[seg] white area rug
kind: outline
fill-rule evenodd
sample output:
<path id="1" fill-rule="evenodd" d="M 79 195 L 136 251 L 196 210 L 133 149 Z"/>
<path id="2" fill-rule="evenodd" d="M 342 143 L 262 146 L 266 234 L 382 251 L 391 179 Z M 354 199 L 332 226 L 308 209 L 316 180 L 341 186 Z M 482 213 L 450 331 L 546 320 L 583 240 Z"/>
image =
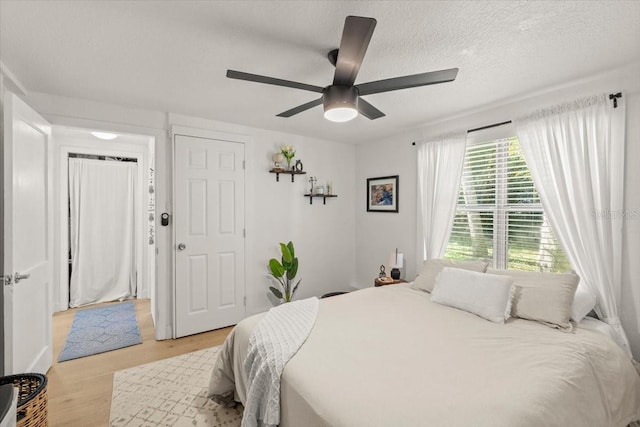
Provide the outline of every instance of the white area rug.
<path id="1" fill-rule="evenodd" d="M 110 417 L 110 426 L 189 426 L 217 426 L 236 427 L 241 425 L 242 413 L 241 404 L 234 408 L 225 408 L 208 399 L 206 395 L 209 377 L 219 349 L 219 346 L 116 372 L 114 378 Z"/>

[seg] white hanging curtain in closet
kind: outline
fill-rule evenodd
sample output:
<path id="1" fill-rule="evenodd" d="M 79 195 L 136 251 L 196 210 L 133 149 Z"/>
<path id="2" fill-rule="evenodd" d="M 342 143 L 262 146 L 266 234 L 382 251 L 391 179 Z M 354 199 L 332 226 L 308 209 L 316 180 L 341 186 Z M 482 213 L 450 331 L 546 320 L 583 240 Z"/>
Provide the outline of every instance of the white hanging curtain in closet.
<path id="1" fill-rule="evenodd" d="M 125 299 L 136 295 L 135 230 L 134 194 L 137 163 L 69 158 L 70 229 L 72 269 L 70 288 L 70 308 L 93 303 Z"/>

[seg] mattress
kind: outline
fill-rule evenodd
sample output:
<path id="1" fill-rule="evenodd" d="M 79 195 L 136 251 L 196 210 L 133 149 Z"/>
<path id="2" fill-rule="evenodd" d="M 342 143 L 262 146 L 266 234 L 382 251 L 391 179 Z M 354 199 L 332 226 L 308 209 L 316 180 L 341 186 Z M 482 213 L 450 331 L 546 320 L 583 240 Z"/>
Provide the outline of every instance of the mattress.
<path id="1" fill-rule="evenodd" d="M 322 300 L 314 328 L 305 343 L 287 365 L 281 377 L 281 427 L 302 426 L 486 426 L 497 427 L 580 426 L 623 427 L 640 417 L 640 377 L 627 356 L 611 339 L 593 328 L 576 328 L 575 333 L 564 333 L 532 321 L 511 318 L 504 324 L 492 323 L 467 312 L 432 303 L 429 294 L 401 285 L 366 289 Z M 260 319 L 259 315 L 244 320 L 232 331 L 224 346 L 212 377 L 214 391 L 232 387 L 236 401 L 245 402 L 246 382 L 242 368 L 251 330 Z"/>

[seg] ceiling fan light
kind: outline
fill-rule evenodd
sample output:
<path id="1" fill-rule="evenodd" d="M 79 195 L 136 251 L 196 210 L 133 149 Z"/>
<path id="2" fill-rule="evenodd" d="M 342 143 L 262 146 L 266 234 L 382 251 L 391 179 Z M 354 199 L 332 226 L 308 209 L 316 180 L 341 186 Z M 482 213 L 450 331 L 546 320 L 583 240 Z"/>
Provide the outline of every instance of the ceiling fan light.
<path id="1" fill-rule="evenodd" d="M 358 116 L 358 93 L 356 87 L 338 86 L 330 86 L 324 89 L 323 95 L 324 117 L 328 120 L 335 122 L 344 122 L 349 121 Z"/>
<path id="2" fill-rule="evenodd" d="M 345 122 L 349 121 L 353 119 L 358 116 L 358 111 L 352 107 L 337 107 L 327 110 L 325 107 L 324 116 L 327 120 L 335 122 Z"/>

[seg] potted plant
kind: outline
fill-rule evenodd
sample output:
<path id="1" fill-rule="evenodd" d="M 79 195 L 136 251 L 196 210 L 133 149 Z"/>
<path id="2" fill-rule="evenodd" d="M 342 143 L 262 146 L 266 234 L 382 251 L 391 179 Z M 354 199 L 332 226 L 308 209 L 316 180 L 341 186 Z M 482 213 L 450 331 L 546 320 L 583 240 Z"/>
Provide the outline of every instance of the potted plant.
<path id="1" fill-rule="evenodd" d="M 274 258 L 269 260 L 269 268 L 273 277 L 278 280 L 281 290 L 271 285 L 269 288 L 276 297 L 286 303 L 291 301 L 301 281 L 300 278 L 293 286 L 293 282 L 297 273 L 299 262 L 297 257 L 295 257 L 295 252 L 293 243 L 291 241 L 286 244 L 280 242 L 280 247 L 282 255 L 281 262 Z"/>

